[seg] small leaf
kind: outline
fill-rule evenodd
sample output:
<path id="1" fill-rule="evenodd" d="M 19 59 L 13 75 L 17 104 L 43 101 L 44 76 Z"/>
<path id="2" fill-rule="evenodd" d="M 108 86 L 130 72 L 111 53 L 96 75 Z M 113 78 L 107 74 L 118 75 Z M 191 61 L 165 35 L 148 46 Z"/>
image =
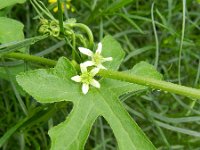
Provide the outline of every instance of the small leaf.
<path id="1" fill-rule="evenodd" d="M 118 69 L 120 65 L 123 60 L 125 54 L 119 43 L 111 36 L 110 37 L 109 35 L 105 37 L 102 42 L 103 47 L 102 48 L 102 56 L 105 57 L 111 57 L 114 59 L 111 61 L 103 63 L 105 64 L 104 66 L 109 69 L 114 70 L 118 70 Z"/>
<path id="2" fill-rule="evenodd" d="M 10 42 L 19 41 L 24 39 L 23 28 L 24 27 L 23 24 L 15 20 L 3 17 L 0 17 L 0 43 L 6 43 Z"/>
<path id="3" fill-rule="evenodd" d="M 0 8 L 0 9 L 5 8 L 5 7 L 13 5 L 17 3 L 23 3 L 27 0 L 0 0 L 0 5 L 1 3 Z"/>
<path id="4" fill-rule="evenodd" d="M 131 74 L 135 74 L 141 76 L 153 78 L 161 80 L 163 78 L 162 74 L 159 73 L 154 66 L 146 62 L 142 61 L 142 62 L 137 63 L 133 68 L 131 72 Z"/>

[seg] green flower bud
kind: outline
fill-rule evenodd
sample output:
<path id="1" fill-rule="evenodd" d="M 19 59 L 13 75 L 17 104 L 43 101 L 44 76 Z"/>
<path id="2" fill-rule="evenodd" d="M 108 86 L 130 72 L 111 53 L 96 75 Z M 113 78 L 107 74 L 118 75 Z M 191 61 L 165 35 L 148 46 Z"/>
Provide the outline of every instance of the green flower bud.
<path id="1" fill-rule="evenodd" d="M 73 32 L 69 30 L 64 30 L 64 34 L 69 36 L 73 34 Z"/>
<path id="2" fill-rule="evenodd" d="M 39 33 L 45 34 L 49 33 L 48 34 L 50 33 L 49 26 L 47 25 L 42 25 L 40 26 L 38 32 L 39 30 Z"/>
<path id="3" fill-rule="evenodd" d="M 43 25 L 48 25 L 49 23 L 50 22 L 46 19 L 42 18 L 41 20 L 40 18 L 40 24 Z"/>
<path id="4" fill-rule="evenodd" d="M 55 29 L 51 31 L 50 35 L 55 36 L 53 37 L 58 37 L 60 33 L 60 29 L 59 28 L 55 28 Z"/>
<path id="5" fill-rule="evenodd" d="M 59 28 L 59 24 L 58 21 L 53 20 L 53 21 L 50 22 L 49 26 L 51 29 L 52 30 Z"/>

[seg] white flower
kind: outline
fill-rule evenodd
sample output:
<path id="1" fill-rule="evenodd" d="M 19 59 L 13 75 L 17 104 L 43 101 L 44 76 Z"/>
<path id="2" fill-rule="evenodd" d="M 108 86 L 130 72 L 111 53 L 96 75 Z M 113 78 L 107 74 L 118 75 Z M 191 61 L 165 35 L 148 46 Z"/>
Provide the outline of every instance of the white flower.
<path id="1" fill-rule="evenodd" d="M 100 69 L 107 69 L 101 64 L 104 62 L 108 61 L 112 61 L 112 57 L 109 57 L 105 58 L 101 55 L 102 49 L 102 43 L 100 43 L 102 42 L 98 43 L 98 46 L 96 52 L 94 53 L 90 50 L 86 48 L 80 47 L 78 48 L 80 52 L 92 58 L 92 59 L 93 60 L 84 62 L 84 65 L 87 66 L 93 66 L 93 65 Z"/>
<path id="2" fill-rule="evenodd" d="M 99 68 L 95 68 L 88 72 L 87 68 L 88 67 L 84 65 L 86 64 L 81 63 L 83 64 L 80 64 L 81 73 L 83 73 L 80 76 L 78 75 L 72 77 L 71 80 L 75 81 L 76 82 L 80 82 L 84 83 L 82 85 L 82 90 L 83 94 L 86 94 L 87 93 L 89 89 L 89 85 L 91 85 L 97 88 L 100 88 L 100 83 L 94 79 L 94 76 L 98 73 L 100 69 Z"/>

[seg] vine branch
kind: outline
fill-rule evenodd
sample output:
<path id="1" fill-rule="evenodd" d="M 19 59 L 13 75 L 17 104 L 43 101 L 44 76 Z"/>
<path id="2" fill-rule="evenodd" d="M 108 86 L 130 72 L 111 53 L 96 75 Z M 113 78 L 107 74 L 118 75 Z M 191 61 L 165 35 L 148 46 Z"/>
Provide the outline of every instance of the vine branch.
<path id="1" fill-rule="evenodd" d="M 198 99 L 200 99 L 200 90 L 198 89 L 193 88 L 175 84 L 173 83 L 160 80 L 158 80 L 146 77 L 143 77 L 135 75 L 131 75 L 121 72 L 109 70 L 100 70 L 98 74 L 99 75 L 103 77 L 120 80 L 123 81 L 127 82 L 134 83 L 147 86 L 153 89 L 156 89 L 165 91 L 181 95 L 191 98 Z M 17 53 L 8 53 L 10 54 L 5 54 L 1 56 L 8 58 L 13 58 L 22 60 L 29 61 L 46 65 L 52 66 L 52 67 L 56 65 L 57 61 L 49 59 L 36 56 L 27 54 Z"/>

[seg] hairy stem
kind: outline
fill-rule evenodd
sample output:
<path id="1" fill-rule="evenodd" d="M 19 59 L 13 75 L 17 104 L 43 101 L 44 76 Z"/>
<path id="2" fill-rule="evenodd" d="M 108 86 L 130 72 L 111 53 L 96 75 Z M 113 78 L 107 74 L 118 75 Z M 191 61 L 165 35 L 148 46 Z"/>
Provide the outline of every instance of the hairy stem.
<path id="1" fill-rule="evenodd" d="M 153 88 L 151 89 L 156 89 L 165 91 L 170 92 L 181 95 L 196 99 L 200 99 L 200 90 L 193 88 L 188 87 L 179 85 L 173 83 L 160 80 L 153 79 L 151 78 L 143 77 L 136 75 L 131 75 L 121 72 L 114 71 L 108 70 L 100 70 L 100 72 L 98 74 L 104 77 L 109 78 L 115 79 L 128 82 L 134 83 L 147 86 Z"/>
<path id="2" fill-rule="evenodd" d="M 130 75 L 122 72 L 107 70 L 100 70 L 98 74 L 99 75 L 103 77 L 120 80 L 123 81 L 127 82 L 134 83 L 147 86 L 153 89 L 163 90 L 164 91 L 173 93 L 196 99 L 200 99 L 200 90 L 198 89 L 193 88 L 175 84 L 170 82 L 163 81 L 145 77 L 143 77 L 135 75 Z M 20 59 L 24 60 L 38 63 L 51 66 L 55 66 L 57 61 L 52 60 L 45 58 L 40 57 L 26 54 L 18 53 L 11 53 L 2 55 L 3 57 L 10 58 Z M 75 64 L 74 61 L 73 64 Z"/>

